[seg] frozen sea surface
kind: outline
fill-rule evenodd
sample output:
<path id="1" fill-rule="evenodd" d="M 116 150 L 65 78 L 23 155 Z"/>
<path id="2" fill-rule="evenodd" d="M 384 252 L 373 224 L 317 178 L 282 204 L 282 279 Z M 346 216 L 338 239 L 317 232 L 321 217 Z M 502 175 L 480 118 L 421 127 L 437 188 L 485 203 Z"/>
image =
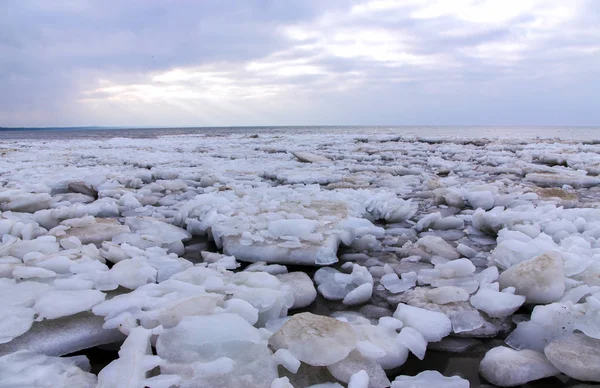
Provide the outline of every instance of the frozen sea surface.
<path id="1" fill-rule="evenodd" d="M 441 387 L 492 386 L 561 387 L 600 381 L 597 367 L 600 357 L 600 147 L 594 128 L 307 127 L 275 128 L 162 129 L 0 132 L 0 386 L 163 387 L 305 387 L 324 383 L 351 387 Z"/>

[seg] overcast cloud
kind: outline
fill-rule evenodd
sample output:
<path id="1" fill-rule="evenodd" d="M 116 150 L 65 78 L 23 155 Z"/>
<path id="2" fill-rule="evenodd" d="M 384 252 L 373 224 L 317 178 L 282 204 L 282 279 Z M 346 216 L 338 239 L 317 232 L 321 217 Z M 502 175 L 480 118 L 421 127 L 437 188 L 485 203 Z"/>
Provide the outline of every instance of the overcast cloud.
<path id="1" fill-rule="evenodd" d="M 600 125 L 600 0 L 396 0 L 351 1 L 253 0 L 244 1 L 92 0 L 7 0 L 0 2 L 0 126 L 68 126 L 93 125 L 187 126 L 352 124 L 357 125 Z"/>

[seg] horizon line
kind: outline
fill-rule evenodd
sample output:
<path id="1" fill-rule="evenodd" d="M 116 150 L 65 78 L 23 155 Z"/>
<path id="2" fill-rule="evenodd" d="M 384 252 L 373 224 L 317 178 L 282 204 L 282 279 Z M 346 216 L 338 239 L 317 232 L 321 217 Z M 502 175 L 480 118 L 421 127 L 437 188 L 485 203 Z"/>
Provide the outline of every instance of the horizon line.
<path id="1" fill-rule="evenodd" d="M 347 127 L 351 128 L 388 127 L 478 127 L 501 128 L 559 128 L 563 127 L 580 128 L 600 128 L 600 124 L 590 125 L 525 125 L 513 124 L 509 125 L 491 124 L 361 124 L 357 125 L 347 124 L 332 124 L 320 125 L 250 125 L 246 126 L 242 125 L 221 125 L 209 126 L 205 125 L 195 126 L 190 125 L 180 126 L 118 126 L 58 126 L 38 127 L 34 126 L 14 127 L 6 127 L 0 126 L 0 131 L 37 130 L 67 130 L 71 129 L 92 130 L 108 130 L 131 129 L 221 129 L 226 128 L 230 129 L 237 128 L 243 129 L 252 128 L 304 128 L 311 127 L 315 128 L 322 127 L 330 127 L 334 128 Z"/>

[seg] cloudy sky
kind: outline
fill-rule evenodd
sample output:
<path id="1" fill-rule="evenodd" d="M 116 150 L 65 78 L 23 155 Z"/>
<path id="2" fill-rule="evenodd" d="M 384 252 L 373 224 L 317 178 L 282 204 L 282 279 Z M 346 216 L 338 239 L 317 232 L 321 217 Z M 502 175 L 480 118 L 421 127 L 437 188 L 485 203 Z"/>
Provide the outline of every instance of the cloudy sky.
<path id="1" fill-rule="evenodd" d="M 175 126 L 288 125 L 600 125 L 600 1 L 594 0 L 211 0 L 1 0 L 0 5 L 0 126 L 78 126 L 82 125 Z"/>

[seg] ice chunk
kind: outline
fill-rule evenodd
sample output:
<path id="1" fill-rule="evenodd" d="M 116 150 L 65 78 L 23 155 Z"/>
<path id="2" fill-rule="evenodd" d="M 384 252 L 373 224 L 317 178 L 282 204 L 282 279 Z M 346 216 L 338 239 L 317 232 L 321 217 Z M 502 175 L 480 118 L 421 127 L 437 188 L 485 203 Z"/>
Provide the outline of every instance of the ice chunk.
<path id="1" fill-rule="evenodd" d="M 283 366 L 289 371 L 293 373 L 297 373 L 299 368 L 300 368 L 301 362 L 296 358 L 294 356 L 289 350 L 281 348 L 277 350 L 274 354 L 274 358 L 278 364 Z"/>
<path id="2" fill-rule="evenodd" d="M 365 303 L 369 301 L 372 295 L 373 287 L 373 283 L 364 283 L 347 293 L 342 302 L 347 305 L 354 305 L 361 304 Z"/>
<path id="3" fill-rule="evenodd" d="M 450 333 L 452 329 L 451 320 L 444 314 L 439 312 L 431 311 L 416 307 L 400 303 L 397 308 L 394 314 L 394 317 L 402 321 L 405 326 L 411 327 L 421 333 L 427 342 L 435 342 L 439 341 Z"/>
<path id="4" fill-rule="evenodd" d="M 469 388 L 469 381 L 458 376 L 446 377 L 436 371 L 424 371 L 415 376 L 398 376 L 392 383 L 391 388 L 429 388 L 433 387 L 440 388 Z"/>
<path id="5" fill-rule="evenodd" d="M 380 280 L 381 284 L 389 291 L 394 294 L 401 293 L 415 286 L 417 281 L 417 274 L 414 272 L 407 272 L 402 274 L 402 279 L 400 279 L 396 273 L 388 273 L 382 276 Z"/>
<path id="6" fill-rule="evenodd" d="M 19 306 L 4 306 L 0 305 L 0 345 L 11 341 L 15 338 L 27 332 L 32 327 L 35 310 L 31 308 Z"/>
<path id="7" fill-rule="evenodd" d="M 542 353 L 529 349 L 518 351 L 502 346 L 490 349 L 481 361 L 479 369 L 480 374 L 489 382 L 495 385 L 503 387 L 509 387 L 521 385 L 536 380 L 557 375 L 559 372 L 548 360 Z"/>
<path id="8" fill-rule="evenodd" d="M 512 294 L 504 292 L 499 292 L 487 287 L 480 288 L 475 295 L 471 296 L 470 302 L 473 306 L 489 315 L 491 317 L 500 318 L 512 315 L 525 301 L 525 296 Z"/>
<path id="9" fill-rule="evenodd" d="M 527 298 L 527 303 L 540 304 L 550 303 L 559 300 L 563 295 L 565 288 L 565 279 L 563 263 L 561 256 L 555 252 L 549 252 L 518 264 L 510 268 L 501 274 L 499 278 L 500 288 L 515 287 L 515 293 L 523 295 Z"/>
<path id="10" fill-rule="evenodd" d="M 362 370 L 352 375 L 350 379 L 348 384 L 348 388 L 369 388 L 369 382 L 370 380 L 368 375 L 366 371 Z"/>
<path id="11" fill-rule="evenodd" d="M 293 151 L 292 153 L 300 162 L 309 163 L 318 163 L 331 162 L 331 160 L 323 156 L 315 154 L 310 152 L 302 151 Z"/>
<path id="12" fill-rule="evenodd" d="M 149 264 L 147 260 L 140 258 L 132 258 L 134 259 L 124 260 L 117 263 L 110 269 L 109 273 L 110 279 L 119 285 L 129 289 L 135 289 L 146 283 L 155 282 L 157 278 L 157 270 Z"/>
<path id="13" fill-rule="evenodd" d="M 84 356 L 68 357 L 69 358 L 52 357 L 23 350 L 0 357 L 0 386 L 5 387 L 26 387 L 31 388 L 64 387 L 92 388 L 96 387 L 97 378 L 94 374 L 89 373 L 90 367 L 88 359 Z"/>
<path id="14" fill-rule="evenodd" d="M 460 256 L 454 247 L 453 247 L 441 238 L 437 236 L 429 235 L 420 238 L 415 244 L 420 247 L 430 254 L 440 256 L 450 260 L 454 260 L 459 259 Z"/>
<path id="15" fill-rule="evenodd" d="M 295 357 L 301 361 L 314 366 L 321 366 L 330 365 L 342 360 L 356 347 L 357 338 L 350 325 L 332 318 L 308 313 L 303 313 L 295 315 L 281 327 L 281 329 L 272 336 L 268 343 L 275 349 L 288 349 Z"/>
<path id="16" fill-rule="evenodd" d="M 98 388 L 109 388 L 118 386 L 125 388 L 135 388 L 149 385 L 146 380 L 150 377 L 149 371 L 163 363 L 160 359 L 152 354 L 150 343 L 150 338 L 153 331 L 138 327 L 132 330 L 119 351 L 119 358 L 113 361 L 100 371 L 98 375 Z"/>
<path id="17" fill-rule="evenodd" d="M 453 260 L 443 264 L 436 265 L 434 269 L 441 271 L 441 276 L 445 278 L 450 278 L 469 275 L 475 272 L 476 268 L 473 264 L 469 259 L 462 258 L 462 259 Z"/>
<path id="18" fill-rule="evenodd" d="M 481 208 L 484 210 L 488 210 L 494 207 L 494 195 L 489 191 L 474 191 L 466 194 L 466 199 L 470 206 L 474 209 Z"/>
<path id="19" fill-rule="evenodd" d="M 277 277 L 284 285 L 284 287 L 288 287 L 294 298 L 294 303 L 290 308 L 301 308 L 309 306 L 316 298 L 317 292 L 311 279 L 305 272 L 292 272 L 290 273 L 278 274 Z"/>
<path id="20" fill-rule="evenodd" d="M 81 222 L 74 222 L 77 220 L 66 220 L 61 223 L 69 228 L 64 230 L 64 234 L 60 234 L 59 239 L 67 239 L 71 237 L 75 237 L 83 244 L 93 244 L 100 245 L 104 241 L 110 241 L 114 235 L 131 232 L 128 226 L 122 225 L 115 219 L 104 218 L 84 217 Z"/>
<path id="21" fill-rule="evenodd" d="M 290 381 L 288 377 L 282 377 L 280 378 L 274 379 L 271 384 L 270 388 L 294 388 Z"/>
<path id="22" fill-rule="evenodd" d="M 101 302 L 105 299 L 105 294 L 96 290 L 53 290 L 43 294 L 35 302 L 34 308 L 38 314 L 37 320 L 48 319 L 54 319 L 75 314 L 81 312 L 89 310 L 93 307 Z"/>
<path id="23" fill-rule="evenodd" d="M 327 368 L 333 377 L 345 383 L 350 383 L 352 380 L 352 376 L 362 371 L 368 382 L 368 387 L 377 388 L 389 387 L 390 383 L 382 367 L 374 360 L 365 357 L 355 350 L 350 353 L 346 358 L 336 363 L 327 366 Z"/>
<path id="24" fill-rule="evenodd" d="M 315 274 L 314 279 L 318 286 L 318 291 L 326 298 L 332 300 L 343 300 L 351 292 L 360 286 L 366 284 L 372 284 L 373 280 L 372 276 L 366 267 L 354 263 L 351 274 L 344 274 L 330 267 L 325 267 L 318 270 Z M 352 301 L 358 303 L 366 302 L 371 295 L 368 295 L 369 287 L 365 285 L 359 292 L 362 294 L 354 294 L 360 298 L 352 297 Z"/>
<path id="25" fill-rule="evenodd" d="M 19 195 L 11 196 L 8 201 L 0 204 L 0 210 L 7 211 L 33 213 L 38 210 L 47 209 L 50 205 L 51 196 L 46 193 L 32 194 L 24 193 Z"/>
<path id="26" fill-rule="evenodd" d="M 545 347 L 544 352 L 549 361 L 561 372 L 575 379 L 586 381 L 600 382 L 600 370 L 597 365 L 600 365 L 600 339 L 590 338 L 583 334 L 579 333 L 574 333 L 553 341 Z"/>
<path id="27" fill-rule="evenodd" d="M 53 271 L 38 267 L 19 266 L 13 270 L 12 275 L 15 279 L 19 279 L 24 280 L 22 279 L 38 278 L 42 279 L 55 277 L 58 275 Z"/>
<path id="28" fill-rule="evenodd" d="M 273 380 L 277 378 L 277 365 L 259 331 L 237 315 L 225 313 L 215 315 L 187 317 L 183 318 L 178 325 L 159 334 L 156 346 L 158 356 L 166 361 L 161 366 L 161 372 L 182 376 L 181 387 L 207 386 L 221 388 L 240 386 L 255 388 L 269 388 Z"/>
<path id="29" fill-rule="evenodd" d="M 600 339 L 600 310 L 595 303 L 588 303 L 574 304 L 570 302 L 563 303 L 554 303 L 547 305 L 539 305 L 534 308 L 529 321 L 520 322 L 507 338 L 506 343 L 510 346 L 517 349 L 533 349 L 541 352 L 547 344 L 559 338 L 572 333 L 576 330 L 580 330 L 589 337 Z M 588 297 L 588 301 L 593 300 L 593 297 Z"/>
<path id="30" fill-rule="evenodd" d="M 90 313 L 81 313 L 72 316 L 50 320 L 44 320 L 40 322 L 34 322 L 29 331 L 7 343 L 0 345 L 0 356 L 23 349 L 27 349 L 33 352 L 54 356 L 60 356 L 101 345 L 122 341 L 126 337 L 117 330 L 108 330 L 101 328 L 105 320 Z"/>
<path id="31" fill-rule="evenodd" d="M 421 360 L 423 360 L 427 346 L 427 342 L 424 338 L 420 332 L 411 327 L 403 327 L 396 339 L 396 341 L 409 349 L 415 356 Z"/>
<path id="32" fill-rule="evenodd" d="M 442 286 L 444 287 L 435 288 L 427 291 L 426 296 L 431 302 L 438 304 L 445 304 L 469 300 L 469 295 L 463 288 L 452 286 Z"/>

